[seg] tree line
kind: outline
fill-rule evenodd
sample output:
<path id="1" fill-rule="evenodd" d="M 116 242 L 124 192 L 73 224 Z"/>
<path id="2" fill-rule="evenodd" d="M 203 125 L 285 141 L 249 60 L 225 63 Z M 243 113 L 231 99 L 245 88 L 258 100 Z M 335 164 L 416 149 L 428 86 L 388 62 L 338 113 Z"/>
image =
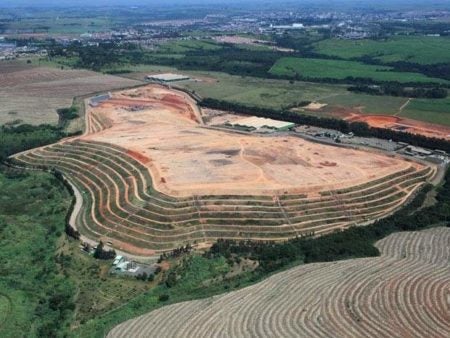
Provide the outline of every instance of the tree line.
<path id="1" fill-rule="evenodd" d="M 448 95 L 448 90 L 444 88 L 436 87 L 429 88 L 425 87 L 409 87 L 401 86 L 394 84 L 387 84 L 380 86 L 358 85 L 347 88 L 347 90 L 352 92 L 373 95 L 381 96 L 385 95 L 399 97 L 419 98 L 440 99 L 446 98 Z"/>
<path id="2" fill-rule="evenodd" d="M 74 135 L 66 133 L 62 128 L 50 125 L 42 125 L 36 126 L 25 124 L 17 126 L 0 126 L 0 162 L 6 160 L 9 156 L 22 151 L 34 148 L 53 143 L 64 137 Z"/>

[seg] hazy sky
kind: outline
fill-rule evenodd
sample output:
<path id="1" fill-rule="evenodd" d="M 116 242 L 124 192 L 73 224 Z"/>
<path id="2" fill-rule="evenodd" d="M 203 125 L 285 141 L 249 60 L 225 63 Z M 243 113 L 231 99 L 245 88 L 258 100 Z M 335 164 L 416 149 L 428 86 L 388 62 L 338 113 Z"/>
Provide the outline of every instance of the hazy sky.
<path id="1" fill-rule="evenodd" d="M 5 5 L 8 7 L 23 6 L 32 6 L 30 5 L 39 6 L 45 5 L 60 6 L 64 6 L 91 5 L 101 6 L 110 5 L 139 5 L 137 4 L 146 5 L 155 4 L 159 5 L 166 4 L 171 5 L 169 4 L 196 3 L 196 4 L 203 3 L 215 3 L 219 2 L 223 3 L 230 2 L 243 2 L 268 1 L 266 0 L 97 0 L 93 1 L 87 0 L 0 0 L 0 6 Z"/>
<path id="2" fill-rule="evenodd" d="M 0 7 L 44 6 L 50 6 L 61 7 L 78 6 L 82 5 L 87 6 L 113 6 L 122 5 L 126 6 L 145 5 L 155 5 L 192 4 L 221 3 L 224 4 L 231 3 L 234 5 L 241 3 L 265 3 L 276 4 L 280 2 L 293 4 L 296 3 L 300 4 L 317 3 L 328 3 L 331 5 L 336 5 L 339 3 L 345 3 L 353 5 L 368 4 L 375 6 L 383 6 L 382 4 L 402 3 L 404 4 L 421 3 L 425 5 L 435 5 L 450 4 L 450 0 L 364 0 L 93 0 L 95 1 L 89 0 L 0 0 Z"/>

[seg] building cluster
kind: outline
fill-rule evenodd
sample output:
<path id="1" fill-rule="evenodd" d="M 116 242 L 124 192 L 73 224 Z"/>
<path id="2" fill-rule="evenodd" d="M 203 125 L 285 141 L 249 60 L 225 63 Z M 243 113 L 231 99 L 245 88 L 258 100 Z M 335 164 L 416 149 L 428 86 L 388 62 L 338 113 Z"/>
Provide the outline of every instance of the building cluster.
<path id="1" fill-rule="evenodd" d="M 47 56 L 47 50 L 31 45 L 19 46 L 14 42 L 9 42 L 4 38 L 0 37 L 0 60 L 12 60 L 21 57 L 27 57 L 35 55 L 40 56 Z"/>
<path id="2" fill-rule="evenodd" d="M 148 264 L 139 263 L 130 259 L 125 256 L 117 255 L 114 260 L 110 271 L 112 274 L 116 274 L 121 275 L 133 277 L 154 275 L 156 270 L 157 270 L 158 266 L 157 264 L 147 265 Z"/>

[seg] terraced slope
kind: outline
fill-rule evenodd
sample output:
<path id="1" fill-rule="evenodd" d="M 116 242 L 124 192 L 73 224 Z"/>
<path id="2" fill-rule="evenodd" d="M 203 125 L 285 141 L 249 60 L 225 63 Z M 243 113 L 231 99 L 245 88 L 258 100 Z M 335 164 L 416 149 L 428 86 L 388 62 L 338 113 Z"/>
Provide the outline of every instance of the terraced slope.
<path id="1" fill-rule="evenodd" d="M 408 197 L 421 186 L 426 179 L 434 174 L 434 168 L 417 169 L 413 166 L 367 183 L 350 188 L 324 192 L 318 197 L 308 197 L 304 195 L 262 196 L 195 196 L 177 199 L 154 190 L 148 168 L 129 155 L 129 150 L 110 144 L 77 139 L 60 143 L 21 154 L 15 157 L 17 164 L 46 169 L 56 169 L 62 172 L 82 194 L 83 207 L 77 217 L 76 224 L 81 233 L 92 239 L 111 241 L 115 247 L 132 253 L 147 254 L 151 250 L 167 250 L 188 243 L 212 241 L 219 238 L 266 240 L 281 240 L 312 232 L 319 234 L 356 224 L 361 224 L 387 215 L 403 204 Z"/>
<path id="2" fill-rule="evenodd" d="M 420 232 L 396 233 L 376 243 L 382 257 L 305 265 L 277 274 L 258 284 L 232 293 L 207 299 L 187 302 L 167 306 L 117 326 L 108 334 L 108 338 L 134 337 L 309 337 L 449 337 L 450 328 L 450 271 L 448 264 L 450 257 L 450 228 L 437 228 Z"/>

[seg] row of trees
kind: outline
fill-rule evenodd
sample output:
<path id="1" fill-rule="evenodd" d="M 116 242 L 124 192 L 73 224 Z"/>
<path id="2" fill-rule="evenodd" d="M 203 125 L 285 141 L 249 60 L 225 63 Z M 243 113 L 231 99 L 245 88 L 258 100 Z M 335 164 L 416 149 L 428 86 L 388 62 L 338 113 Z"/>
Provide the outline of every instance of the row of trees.
<path id="1" fill-rule="evenodd" d="M 201 106 L 214 109 L 230 111 L 243 114 L 250 114 L 255 116 L 273 118 L 279 120 L 331 129 L 337 130 L 346 133 L 353 132 L 355 135 L 365 137 L 372 137 L 408 143 L 415 146 L 419 146 L 431 149 L 439 149 L 450 153 L 450 143 L 444 139 L 426 137 L 421 135 L 381 128 L 370 127 L 366 122 L 350 122 L 339 119 L 318 117 L 310 115 L 302 115 L 295 112 L 241 105 L 242 104 L 208 98 L 202 100 L 200 103 Z"/>
<path id="2" fill-rule="evenodd" d="M 448 95 L 448 90 L 444 88 L 436 87 L 431 88 L 421 87 L 407 87 L 401 86 L 394 84 L 386 84 L 388 85 L 376 86 L 360 85 L 348 87 L 348 91 L 358 93 L 362 93 L 372 95 L 377 95 L 379 96 L 386 95 L 398 97 L 423 98 L 438 99 L 446 98 Z"/>
<path id="3" fill-rule="evenodd" d="M 177 258 L 186 254 L 189 254 L 192 250 L 193 249 L 191 245 L 189 243 L 185 246 L 182 246 L 178 248 L 176 248 L 169 252 L 165 252 L 161 254 L 158 260 L 158 263 L 160 263 L 164 260 L 166 260 L 170 258 Z"/>

